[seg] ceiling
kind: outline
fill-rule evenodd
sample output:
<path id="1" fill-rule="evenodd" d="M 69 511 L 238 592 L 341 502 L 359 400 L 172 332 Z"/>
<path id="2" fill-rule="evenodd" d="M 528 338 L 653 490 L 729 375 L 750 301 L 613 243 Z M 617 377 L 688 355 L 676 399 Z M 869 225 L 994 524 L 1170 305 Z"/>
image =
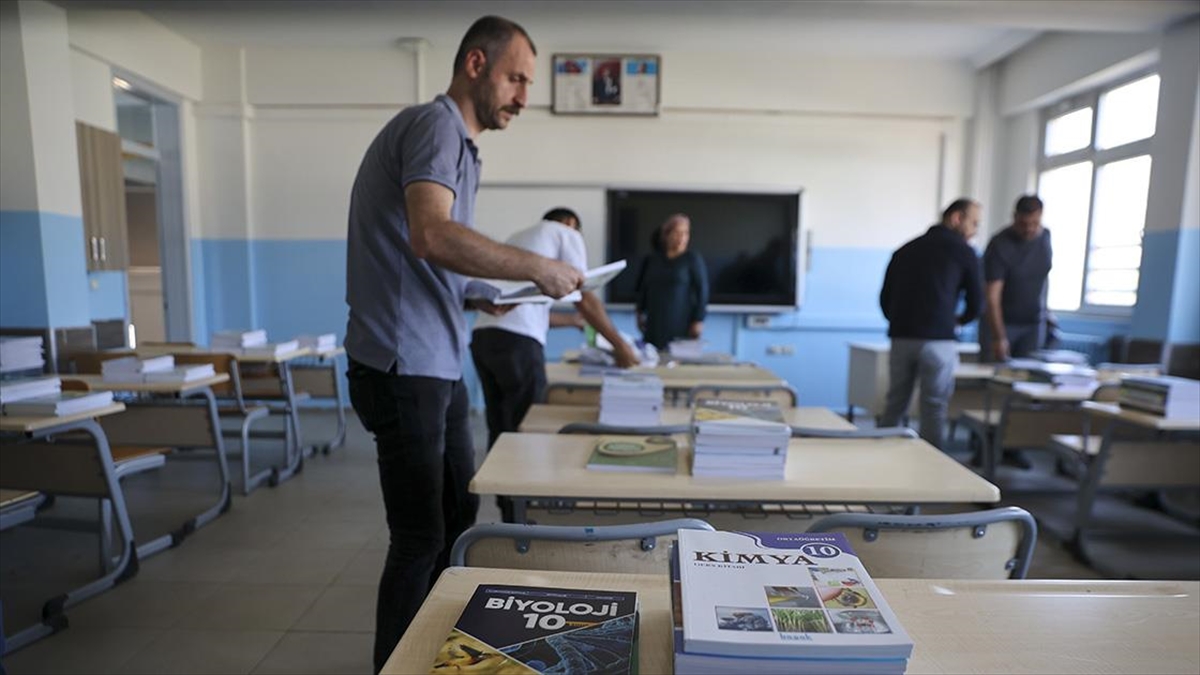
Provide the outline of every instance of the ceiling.
<path id="1" fill-rule="evenodd" d="M 423 37 L 437 49 L 455 49 L 464 29 L 478 16 L 497 13 L 522 23 L 538 44 L 555 50 L 773 52 L 812 56 L 965 59 L 981 67 L 1003 56 L 1045 31 L 1154 32 L 1200 11 L 1200 0 L 813 0 L 809 1 L 755 0 L 616 0 L 564 1 L 542 0 L 344 0 L 336 2 L 286 0 L 59 0 L 62 7 L 130 9 L 142 11 L 195 43 L 313 47 L 386 45 L 404 37 Z"/>

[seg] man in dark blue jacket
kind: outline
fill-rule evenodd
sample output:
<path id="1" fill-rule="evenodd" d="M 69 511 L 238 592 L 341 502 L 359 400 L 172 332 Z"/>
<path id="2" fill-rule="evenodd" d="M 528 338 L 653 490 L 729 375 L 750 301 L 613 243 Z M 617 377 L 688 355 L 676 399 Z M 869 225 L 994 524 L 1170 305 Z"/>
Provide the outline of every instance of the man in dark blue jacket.
<path id="1" fill-rule="evenodd" d="M 889 322 L 890 352 L 890 382 L 885 410 L 881 421 L 884 426 L 895 426 L 908 408 L 915 383 L 920 383 L 920 436 L 936 447 L 942 447 L 946 429 L 948 403 L 954 389 L 954 371 L 958 363 L 956 328 L 975 319 L 979 315 L 982 299 L 982 285 L 977 254 L 967 243 L 977 231 L 980 212 L 979 203 L 963 198 L 951 203 L 943 213 L 941 223 L 933 226 L 923 235 L 908 242 L 894 253 L 888 266 L 880 296 L 881 309 Z M 961 315 L 956 314 L 960 299 L 965 297 L 965 309 Z"/>

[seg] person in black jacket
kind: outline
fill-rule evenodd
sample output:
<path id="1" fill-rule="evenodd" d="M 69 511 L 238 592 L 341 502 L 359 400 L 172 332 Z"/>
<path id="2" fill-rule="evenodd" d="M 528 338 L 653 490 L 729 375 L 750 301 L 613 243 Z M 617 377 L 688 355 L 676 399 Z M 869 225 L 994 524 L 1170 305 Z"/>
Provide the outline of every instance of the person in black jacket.
<path id="1" fill-rule="evenodd" d="M 920 436 L 936 447 L 942 447 L 946 429 L 948 403 L 954 389 L 954 371 L 958 363 L 956 328 L 979 317 L 982 298 L 982 286 L 978 256 L 967 243 L 977 231 L 980 212 L 979 204 L 963 197 L 950 204 L 943 213 L 941 223 L 933 226 L 923 235 L 908 242 L 894 253 L 888 266 L 880 296 L 881 309 L 889 322 L 890 352 L 890 381 L 885 410 L 880 423 L 885 426 L 895 426 L 908 408 L 915 383 L 920 382 Z M 956 314 L 960 298 L 966 299 L 963 314 Z"/>

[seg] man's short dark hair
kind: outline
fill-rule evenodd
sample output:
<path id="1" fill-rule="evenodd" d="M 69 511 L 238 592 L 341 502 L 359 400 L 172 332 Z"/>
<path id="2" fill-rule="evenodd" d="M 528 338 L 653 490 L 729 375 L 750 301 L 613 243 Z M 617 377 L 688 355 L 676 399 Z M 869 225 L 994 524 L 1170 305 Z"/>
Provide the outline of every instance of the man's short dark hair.
<path id="1" fill-rule="evenodd" d="M 461 42 L 453 64 L 453 74 L 457 74 L 464 66 L 467 54 L 474 49 L 482 50 L 486 58 L 486 68 L 490 69 L 507 47 L 513 36 L 518 33 L 527 40 L 533 53 L 538 54 L 533 42 L 523 27 L 512 21 L 498 16 L 490 15 L 478 19 L 468 30 Z"/>
<path id="2" fill-rule="evenodd" d="M 953 202 L 943 211 L 942 218 L 943 222 L 947 221 L 954 213 L 961 213 L 965 214 L 971 206 L 975 204 L 974 200 L 967 198 L 959 198 Z"/>
<path id="3" fill-rule="evenodd" d="M 546 212 L 541 219 L 546 220 L 550 220 L 565 224 L 571 224 L 567 221 L 573 219 L 577 227 L 581 227 L 581 220 L 576 212 L 570 209 L 563 207 L 556 207 Z"/>
<path id="4" fill-rule="evenodd" d="M 1025 215 L 1039 212 L 1043 210 L 1043 202 L 1035 195 L 1024 195 L 1017 200 L 1014 209 L 1015 213 Z"/>

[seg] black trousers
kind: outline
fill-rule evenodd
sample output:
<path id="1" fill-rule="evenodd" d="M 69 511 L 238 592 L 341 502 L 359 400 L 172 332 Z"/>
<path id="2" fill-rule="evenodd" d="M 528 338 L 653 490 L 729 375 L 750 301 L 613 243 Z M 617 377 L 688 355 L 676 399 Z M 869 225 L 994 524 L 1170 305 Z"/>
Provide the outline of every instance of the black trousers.
<path id="1" fill-rule="evenodd" d="M 374 655 L 375 672 L 381 670 L 426 597 L 433 583 L 448 565 L 451 547 L 460 534 L 474 524 L 479 500 L 467 490 L 474 471 L 474 457 L 469 422 L 469 402 L 464 382 L 425 377 L 401 376 L 382 372 L 350 360 L 348 374 L 350 400 L 363 426 L 375 436 L 380 479 L 390 537 L 390 542 L 378 593 Z"/>
<path id="2" fill-rule="evenodd" d="M 484 394 L 490 449 L 502 432 L 515 432 L 533 403 L 544 400 L 546 387 L 544 347 L 537 340 L 497 328 L 482 328 L 473 332 L 470 348 Z"/>

